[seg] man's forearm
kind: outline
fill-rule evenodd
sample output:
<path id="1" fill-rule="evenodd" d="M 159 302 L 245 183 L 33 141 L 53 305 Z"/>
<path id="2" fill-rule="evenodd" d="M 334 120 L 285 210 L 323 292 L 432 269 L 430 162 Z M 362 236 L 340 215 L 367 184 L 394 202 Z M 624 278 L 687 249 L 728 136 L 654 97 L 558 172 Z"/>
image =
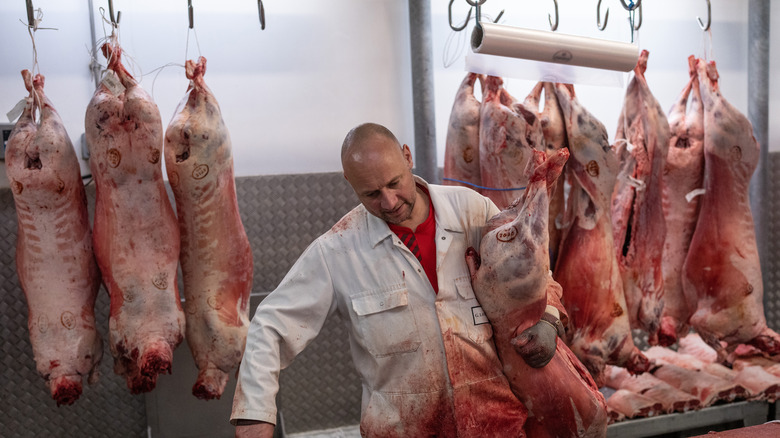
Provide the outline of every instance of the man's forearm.
<path id="1" fill-rule="evenodd" d="M 244 420 L 240 419 L 236 421 L 236 427 L 235 438 L 272 438 L 274 431 L 274 424 L 253 420 Z"/>

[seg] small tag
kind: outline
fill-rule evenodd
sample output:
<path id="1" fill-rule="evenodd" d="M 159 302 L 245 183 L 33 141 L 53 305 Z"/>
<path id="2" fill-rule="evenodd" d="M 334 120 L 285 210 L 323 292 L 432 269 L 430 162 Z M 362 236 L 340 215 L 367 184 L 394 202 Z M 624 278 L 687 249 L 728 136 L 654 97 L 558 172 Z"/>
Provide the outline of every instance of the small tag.
<path id="1" fill-rule="evenodd" d="M 10 123 L 14 123 L 21 115 L 27 103 L 27 98 L 23 98 L 7 113 L 7 117 Z"/>
<path id="2" fill-rule="evenodd" d="M 645 189 L 646 185 L 644 181 L 635 178 L 629 175 L 628 177 L 627 175 L 627 184 L 636 188 L 637 191 L 641 191 Z"/>
<path id="3" fill-rule="evenodd" d="M 104 76 L 101 83 L 115 96 L 119 96 L 125 89 L 115 72 L 109 69 Z"/>
<path id="4" fill-rule="evenodd" d="M 474 325 L 488 324 L 489 322 L 487 317 L 484 311 L 481 306 L 476 306 L 471 308 L 473 317 Z"/>
<path id="5" fill-rule="evenodd" d="M 696 196 L 703 195 L 707 191 L 703 188 L 698 188 L 700 189 L 695 189 L 691 191 L 685 195 L 686 201 L 690 203 Z"/>

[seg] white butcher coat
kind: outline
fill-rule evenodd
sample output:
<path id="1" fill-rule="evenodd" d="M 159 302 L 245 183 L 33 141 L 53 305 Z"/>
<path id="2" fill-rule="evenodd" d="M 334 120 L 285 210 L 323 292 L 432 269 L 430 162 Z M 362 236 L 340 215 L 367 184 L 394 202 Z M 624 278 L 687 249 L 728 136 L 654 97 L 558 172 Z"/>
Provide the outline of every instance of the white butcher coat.
<path id="1" fill-rule="evenodd" d="M 499 211 L 490 200 L 467 188 L 432 185 L 415 176 L 418 183 L 427 186 L 435 209 L 437 258 L 438 296 L 434 291 L 419 261 L 381 219 L 372 215 L 360 204 L 306 249 L 277 288 L 258 307 L 250 326 L 234 399 L 231 420 L 250 419 L 275 423 L 279 369 L 286 367 L 317 336 L 328 316 L 337 311 L 348 321 L 351 353 L 363 386 L 361 432 L 367 436 L 491 436 L 491 427 L 497 428 L 495 436 L 519 436 L 526 410 L 512 394 L 502 372 L 492 339 L 492 330 L 474 295 L 465 258 L 466 248 L 478 248 L 485 222 Z"/>

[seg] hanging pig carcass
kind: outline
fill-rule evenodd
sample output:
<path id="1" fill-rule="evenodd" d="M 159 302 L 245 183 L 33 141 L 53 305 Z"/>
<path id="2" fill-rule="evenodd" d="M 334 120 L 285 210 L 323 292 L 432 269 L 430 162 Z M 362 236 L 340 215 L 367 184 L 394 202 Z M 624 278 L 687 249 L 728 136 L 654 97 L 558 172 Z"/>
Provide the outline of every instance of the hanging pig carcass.
<path id="1" fill-rule="evenodd" d="M 230 136 L 222 118 L 218 102 L 204 81 L 207 60 L 201 56 L 196 63 L 190 60 L 186 61 L 186 76 L 191 82 L 188 92 L 168 127 L 165 136 L 165 151 L 166 169 L 175 198 L 181 241 L 181 260 L 187 342 L 200 372 L 192 390 L 194 395 L 203 399 L 219 398 L 222 394 L 230 373 L 241 361 L 249 323 L 249 300 L 253 276 L 253 255 L 239 213 L 234 176 Z"/>
<path id="2" fill-rule="evenodd" d="M 109 42 L 101 47 L 108 61 L 108 75 L 117 82 L 105 81 L 99 86 L 87 108 L 85 121 L 86 137 L 90 152 L 90 166 L 96 185 L 96 202 L 94 222 L 94 246 L 98 264 L 111 299 L 109 326 L 111 350 L 115 360 L 114 372 L 125 377 L 132 393 L 148 392 L 155 387 L 158 374 L 171 372 L 173 351 L 182 340 L 185 322 L 178 291 L 177 274 L 179 251 L 179 230 L 163 181 L 161 157 L 163 134 L 159 110 L 151 98 L 121 64 L 121 47 Z"/>
<path id="3" fill-rule="evenodd" d="M 70 405 L 82 394 L 82 381 L 85 376 L 91 384 L 98 379 L 98 366 L 103 354 L 101 338 L 96 329 L 94 307 L 100 284 L 100 276 L 94 256 L 85 191 L 76 154 L 58 113 L 44 93 L 44 76 L 24 70 L 22 74 L 29 96 L 21 117 L 11 133 L 5 153 L 6 168 L 12 191 L 18 220 L 16 251 L 17 274 L 28 303 L 28 327 L 37 371 L 45 379 L 54 400 L 60 405 Z M 35 120 L 39 108 L 41 120 Z"/>

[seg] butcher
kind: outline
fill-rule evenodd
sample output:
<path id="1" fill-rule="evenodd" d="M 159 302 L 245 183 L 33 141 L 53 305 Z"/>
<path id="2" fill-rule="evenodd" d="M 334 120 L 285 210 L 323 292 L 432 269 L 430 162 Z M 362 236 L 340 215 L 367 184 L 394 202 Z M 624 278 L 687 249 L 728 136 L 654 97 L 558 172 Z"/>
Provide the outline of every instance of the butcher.
<path id="1" fill-rule="evenodd" d="M 316 337 L 329 315 L 337 312 L 348 322 L 351 353 L 363 387 L 360 432 L 362 436 L 401 437 L 424 436 L 472 437 L 525 437 L 524 425 L 528 409 L 513 395 L 494 347 L 491 327 L 474 295 L 464 254 L 471 245 L 477 249 L 487 221 L 500 211 L 489 199 L 466 187 L 432 185 L 412 174 L 413 163 L 409 145 L 402 145 L 386 127 L 368 122 L 351 129 L 343 142 L 341 156 L 344 175 L 361 202 L 305 250 L 277 288 L 259 305 L 251 322 L 234 398 L 231 422 L 236 425 L 236 437 L 272 437 L 275 420 L 279 373 Z M 549 297 L 545 317 L 518 335 L 515 341 L 517 352 L 533 367 L 545 366 L 555 354 L 557 331 L 555 325 L 563 310 L 557 297 Z"/>

